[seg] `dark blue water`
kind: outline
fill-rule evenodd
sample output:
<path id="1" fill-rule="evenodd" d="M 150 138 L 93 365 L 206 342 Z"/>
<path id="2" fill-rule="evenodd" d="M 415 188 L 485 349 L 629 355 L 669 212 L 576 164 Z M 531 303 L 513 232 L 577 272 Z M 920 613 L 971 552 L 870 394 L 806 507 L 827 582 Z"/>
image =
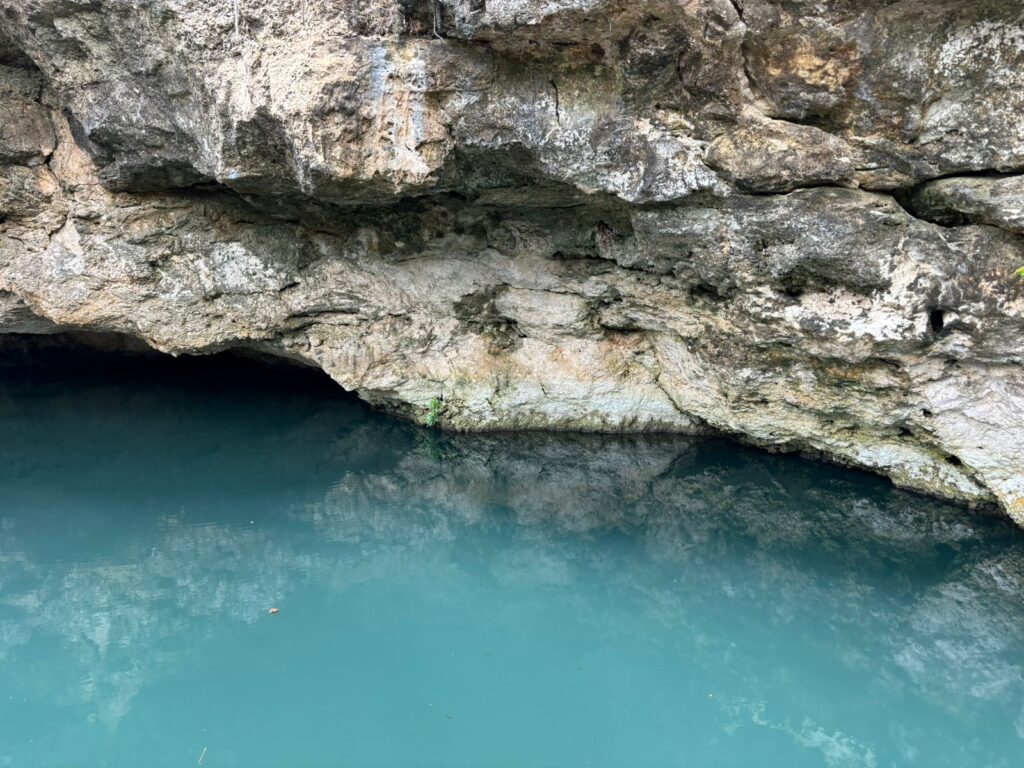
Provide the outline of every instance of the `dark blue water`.
<path id="1" fill-rule="evenodd" d="M 319 380 L 206 362 L 137 369 L 102 360 L 97 371 L 0 371 L 0 766 L 370 766 L 1022 766 L 1024 759 L 1024 539 L 1008 524 L 894 489 L 881 478 L 714 441 L 537 435 L 453 436 L 414 427 L 369 412 Z"/>

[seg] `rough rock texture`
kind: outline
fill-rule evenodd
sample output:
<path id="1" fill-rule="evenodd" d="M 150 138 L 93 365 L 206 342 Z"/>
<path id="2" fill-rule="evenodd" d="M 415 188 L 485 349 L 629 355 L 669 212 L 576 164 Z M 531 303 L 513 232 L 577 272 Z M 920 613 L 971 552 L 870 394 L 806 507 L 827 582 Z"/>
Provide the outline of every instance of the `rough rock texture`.
<path id="1" fill-rule="evenodd" d="M 909 200 L 918 215 L 929 217 L 939 223 L 952 226 L 968 223 L 989 224 L 1019 234 L 1024 234 L 1024 175 L 989 177 L 946 178 L 924 184 Z"/>
<path id="2" fill-rule="evenodd" d="M 0 330 L 25 334 L 77 328 L 125 333 L 172 354 L 246 347 L 309 362 L 372 403 L 415 417 L 440 399 L 442 425 L 455 428 L 722 431 L 771 448 L 804 451 L 885 473 L 901 485 L 973 503 L 997 502 L 1024 524 L 1024 352 L 1024 241 L 1020 236 L 1019 173 L 1024 173 L 1024 4 L 1002 0 L 647 0 L 268 0 L 222 0 L 0 0 Z"/>

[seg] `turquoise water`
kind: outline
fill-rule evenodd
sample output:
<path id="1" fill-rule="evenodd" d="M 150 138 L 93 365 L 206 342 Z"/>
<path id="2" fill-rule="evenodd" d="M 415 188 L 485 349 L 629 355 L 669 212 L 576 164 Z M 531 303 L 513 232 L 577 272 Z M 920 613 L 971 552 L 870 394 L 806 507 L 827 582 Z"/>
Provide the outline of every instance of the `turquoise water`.
<path id="1" fill-rule="evenodd" d="M 104 363 L 99 371 L 0 372 L 0 766 L 383 766 L 1021 766 L 1024 757 L 1024 538 L 1008 524 L 898 491 L 881 478 L 714 441 L 530 435 L 453 436 L 420 429 L 370 413 L 318 379 L 232 367 L 214 360 L 136 369 Z"/>

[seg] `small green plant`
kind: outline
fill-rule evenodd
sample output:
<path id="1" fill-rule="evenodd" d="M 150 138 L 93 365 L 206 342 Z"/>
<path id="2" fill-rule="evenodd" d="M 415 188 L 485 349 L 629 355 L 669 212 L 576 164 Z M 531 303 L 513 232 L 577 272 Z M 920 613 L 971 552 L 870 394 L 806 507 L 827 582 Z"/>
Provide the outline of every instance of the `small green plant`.
<path id="1" fill-rule="evenodd" d="M 433 427 L 437 425 L 439 421 L 442 403 L 440 399 L 435 397 L 430 400 L 427 413 L 424 422 L 426 426 Z"/>
<path id="2" fill-rule="evenodd" d="M 1015 274 L 1022 279 L 1024 279 L 1024 266 L 1022 266 L 1016 270 Z"/>

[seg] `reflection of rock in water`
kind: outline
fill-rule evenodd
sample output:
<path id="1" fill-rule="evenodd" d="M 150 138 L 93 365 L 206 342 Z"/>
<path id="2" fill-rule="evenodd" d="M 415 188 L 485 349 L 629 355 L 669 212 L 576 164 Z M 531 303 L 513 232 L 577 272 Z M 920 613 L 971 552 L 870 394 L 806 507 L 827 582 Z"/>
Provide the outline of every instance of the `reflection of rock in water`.
<path id="1" fill-rule="evenodd" d="M 44 671 L 8 665 L 0 673 L 19 691 L 60 691 L 68 703 L 85 702 L 103 723 L 114 727 L 146 684 L 202 650 L 203 642 L 260 619 L 267 609 L 312 584 L 343 590 L 367 580 L 431 580 L 438 591 L 478 588 L 481 581 L 563 591 L 578 601 L 594 632 L 636 643 L 649 642 L 626 617 L 578 586 L 597 581 L 641 622 L 664 626 L 711 666 L 722 661 L 700 649 L 728 647 L 738 660 L 767 652 L 742 638 L 771 638 L 771 628 L 802 619 L 821 627 L 817 649 L 899 691 L 907 687 L 955 715 L 969 698 L 995 703 L 1011 722 L 1021 719 L 1024 545 L 1007 523 L 968 517 L 963 511 L 892 489 L 883 480 L 724 444 L 683 438 L 593 437 L 574 435 L 451 435 L 418 430 L 306 392 L 267 400 L 232 395 L 230 401 L 166 389 L 129 392 L 89 388 L 35 405 L 18 392 L 0 395 L 19 403 L 0 448 L 0 479 L 9 490 L 0 539 L 0 661 L 37 639 L 56 638 L 68 652 Z M 831 749 L 855 748 L 811 723 L 784 725 L 795 740 Z M 75 514 L 76 530 L 53 542 L 46 521 Z M 765 675 L 795 675 L 810 699 L 824 694 L 797 669 L 765 669 Z M 96 560 L 75 560 L 76 545 L 105 539 Z M 496 550 L 476 546 L 477 538 L 500 531 Z M 604 544 L 609 537 L 633 542 L 620 556 Z M 64 463 L 69 456 L 82 463 L 91 486 Z M 715 601 L 722 603 L 720 624 L 703 618 Z M 167 641 L 184 635 L 197 638 L 189 651 Z M 16 437 L 46 433 L 47 441 Z M 81 457 L 83 434 L 92 450 Z M 258 407 L 261 419 L 241 418 Z"/>

